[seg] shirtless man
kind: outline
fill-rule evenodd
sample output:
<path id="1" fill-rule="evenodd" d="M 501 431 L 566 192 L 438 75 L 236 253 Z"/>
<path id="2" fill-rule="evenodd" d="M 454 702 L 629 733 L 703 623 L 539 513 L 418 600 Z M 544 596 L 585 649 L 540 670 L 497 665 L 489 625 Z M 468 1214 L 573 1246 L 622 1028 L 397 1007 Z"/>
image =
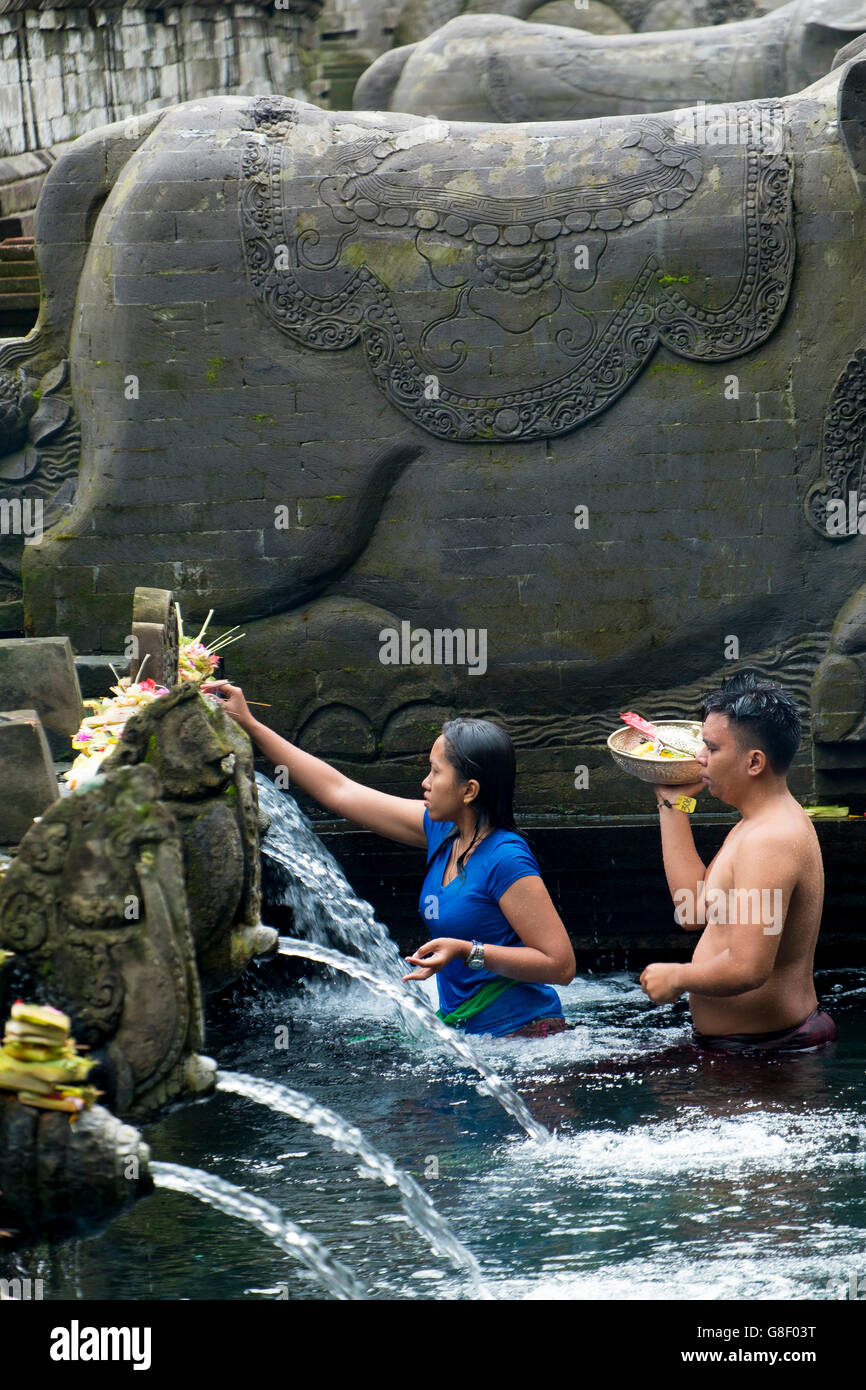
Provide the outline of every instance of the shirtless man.
<path id="1" fill-rule="evenodd" d="M 746 672 L 736 675 L 703 703 L 703 746 L 696 758 L 705 770 L 700 782 L 686 787 L 656 786 L 665 871 L 680 923 L 688 930 L 702 930 L 690 964 L 651 963 L 639 981 L 644 991 L 655 1003 L 669 1003 L 688 991 L 696 1045 L 709 1051 L 787 1052 L 811 1050 L 836 1038 L 835 1024 L 818 1008 L 813 978 L 813 962 L 823 906 L 824 880 L 820 848 L 813 824 L 788 789 L 786 775 L 800 742 L 800 720 L 794 699 L 789 693 Z M 678 795 L 696 796 L 704 787 L 740 812 L 741 819 L 731 830 L 707 869 L 697 854 L 687 813 L 672 804 Z"/>

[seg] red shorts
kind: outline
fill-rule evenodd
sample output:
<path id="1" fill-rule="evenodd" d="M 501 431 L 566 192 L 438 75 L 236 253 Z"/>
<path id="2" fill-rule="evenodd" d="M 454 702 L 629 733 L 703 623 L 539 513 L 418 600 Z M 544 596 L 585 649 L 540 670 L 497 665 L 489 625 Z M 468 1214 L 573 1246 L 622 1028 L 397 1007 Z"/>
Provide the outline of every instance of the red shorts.
<path id="1" fill-rule="evenodd" d="M 742 1054 L 751 1053 L 794 1053 L 812 1051 L 837 1039 L 836 1025 L 828 1014 L 816 1008 L 802 1023 L 791 1028 L 763 1034 L 723 1035 L 719 1036 L 705 1035 L 693 1031 L 692 1039 L 695 1045 L 704 1050 Z"/>
<path id="2" fill-rule="evenodd" d="M 543 1038 L 572 1028 L 561 1015 L 557 1017 L 547 1017 L 534 1020 L 515 1032 L 503 1035 L 510 1038 Z"/>

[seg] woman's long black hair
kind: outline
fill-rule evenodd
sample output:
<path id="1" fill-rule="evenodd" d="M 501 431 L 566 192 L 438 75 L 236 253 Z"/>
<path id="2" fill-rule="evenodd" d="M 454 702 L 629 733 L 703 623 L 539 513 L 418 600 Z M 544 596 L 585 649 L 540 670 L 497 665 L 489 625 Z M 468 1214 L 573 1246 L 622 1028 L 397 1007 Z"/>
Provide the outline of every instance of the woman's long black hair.
<path id="1" fill-rule="evenodd" d="M 479 814 L 472 839 L 457 861 L 457 872 L 462 877 L 466 858 L 482 830 L 504 829 L 525 837 L 518 829 L 514 819 L 513 802 L 516 774 L 516 758 L 514 746 L 507 732 L 500 726 L 488 720 L 469 717 L 461 717 L 446 722 L 442 729 L 445 745 L 445 755 L 461 781 L 476 780 L 480 787 L 474 804 Z"/>

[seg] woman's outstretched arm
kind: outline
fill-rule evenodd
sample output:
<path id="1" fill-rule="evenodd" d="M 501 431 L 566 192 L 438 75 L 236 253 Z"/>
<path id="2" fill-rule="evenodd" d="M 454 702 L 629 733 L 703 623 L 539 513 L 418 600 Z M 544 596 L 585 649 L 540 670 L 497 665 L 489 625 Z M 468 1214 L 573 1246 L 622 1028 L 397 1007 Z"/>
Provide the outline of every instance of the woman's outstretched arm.
<path id="1" fill-rule="evenodd" d="M 240 688 L 225 681 L 204 681 L 201 688 L 205 692 L 220 695 L 225 710 L 248 734 L 263 754 L 277 766 L 286 767 L 290 784 L 304 791 L 332 813 L 396 841 L 422 847 L 426 845 L 423 823 L 424 801 L 393 796 L 364 786 L 347 777 L 325 761 L 300 749 L 255 719 Z"/>

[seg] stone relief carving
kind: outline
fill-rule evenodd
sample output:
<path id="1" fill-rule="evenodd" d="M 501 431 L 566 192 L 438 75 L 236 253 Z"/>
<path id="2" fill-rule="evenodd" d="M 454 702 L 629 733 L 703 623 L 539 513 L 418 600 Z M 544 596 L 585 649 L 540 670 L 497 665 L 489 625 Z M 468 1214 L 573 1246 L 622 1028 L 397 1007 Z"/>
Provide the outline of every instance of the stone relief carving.
<path id="1" fill-rule="evenodd" d="M 791 160 L 776 138 L 762 138 L 781 124 L 780 111 L 770 102 L 751 107 L 743 161 L 742 219 L 744 254 L 739 283 L 728 302 L 710 311 L 674 287 L 647 235 L 645 257 L 619 305 L 612 303 L 600 267 L 609 239 L 663 214 L 669 218 L 696 193 L 705 175 L 700 147 L 680 141 L 666 122 L 648 117 L 622 135 L 622 171 L 583 187 L 578 180 L 521 197 L 498 195 L 497 169 L 479 168 L 471 136 L 435 122 L 409 136 L 369 137 L 332 159 L 332 170 L 318 179 L 313 210 L 308 172 L 289 149 L 292 108 L 266 98 L 251 108 L 254 127 L 242 158 L 240 210 L 247 273 L 254 293 L 271 323 L 306 347 L 333 352 L 361 343 L 373 381 L 391 403 L 414 423 L 439 438 L 461 441 L 528 440 L 567 433 L 606 409 L 633 381 L 661 342 L 681 356 L 708 361 L 728 360 L 752 349 L 774 332 L 788 299 L 795 257 Z M 508 389 L 508 358 L 523 335 L 544 322 L 546 376 L 524 389 Z M 411 237 L 417 257 L 413 280 L 389 282 L 369 264 Z M 437 313 L 415 332 L 405 303 L 408 289 L 438 290 Z M 469 346 L 480 325 L 498 364 L 495 384 L 489 382 Z M 480 191 L 454 187 L 454 166 L 470 172 Z M 452 291 L 450 311 L 443 314 L 443 289 Z"/>
<path id="2" fill-rule="evenodd" d="M 835 778 L 841 792 L 846 789 L 837 782 L 840 776 L 860 772 L 866 764 L 866 586 L 861 586 L 850 598 L 838 614 L 822 660 L 815 673 L 811 688 L 812 730 L 815 739 L 814 758 L 819 782 L 833 787 Z"/>
<path id="3" fill-rule="evenodd" d="M 853 492 L 862 495 L 866 473 L 866 347 L 860 347 L 853 355 L 841 373 L 830 398 L 824 421 L 822 466 L 820 476 L 810 489 L 805 500 L 805 513 L 810 525 L 826 539 L 841 541 L 852 539 L 857 530 L 828 527 L 828 503 L 841 502 L 847 514 L 849 494 Z"/>

